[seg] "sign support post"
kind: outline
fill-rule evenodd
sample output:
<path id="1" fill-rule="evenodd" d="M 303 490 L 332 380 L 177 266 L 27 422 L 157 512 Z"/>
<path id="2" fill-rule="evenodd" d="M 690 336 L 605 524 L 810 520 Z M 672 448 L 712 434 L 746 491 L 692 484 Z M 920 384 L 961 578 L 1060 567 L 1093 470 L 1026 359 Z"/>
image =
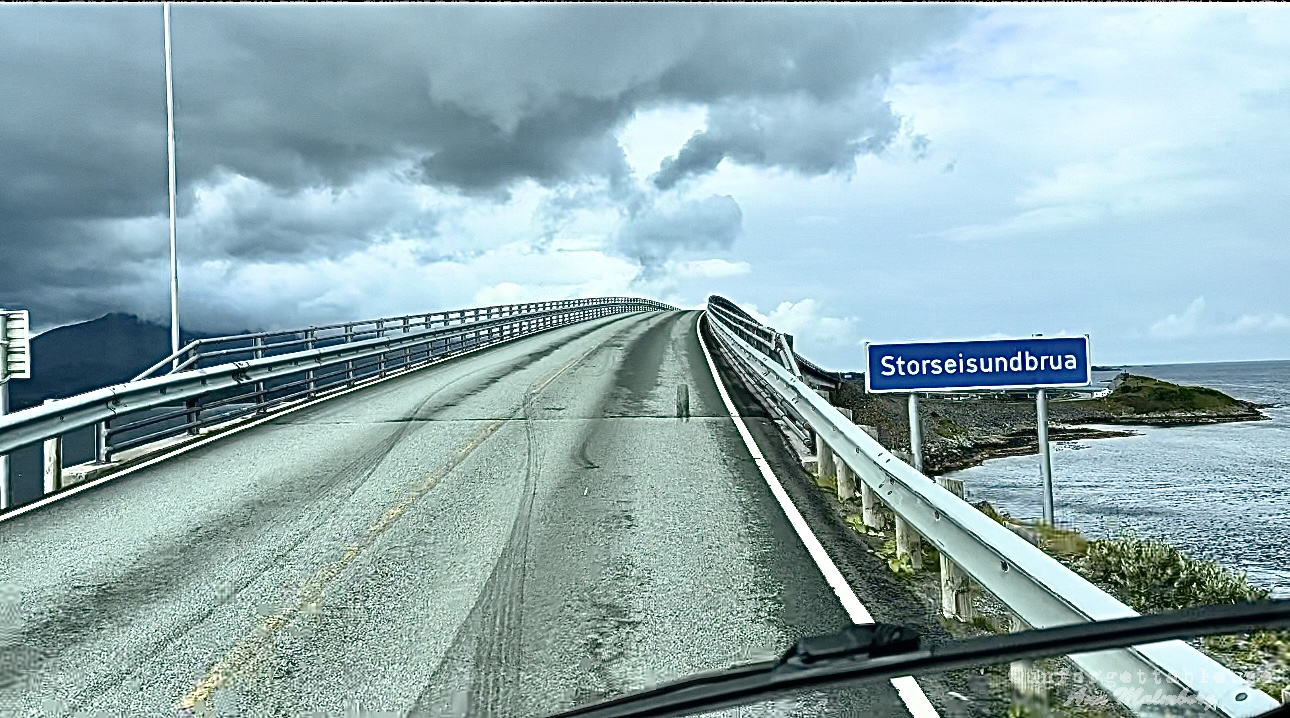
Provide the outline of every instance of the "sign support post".
<path id="1" fill-rule="evenodd" d="M 921 472 L 923 468 L 921 426 L 919 406 L 919 398 L 917 393 L 911 391 L 908 402 L 908 409 L 910 428 L 910 450 L 915 467 Z"/>
<path id="2" fill-rule="evenodd" d="M 1051 526 L 1055 524 L 1055 515 L 1051 458 L 1048 434 L 1048 415 L 1045 389 L 1037 389 L 1036 399 L 1038 443 L 1043 489 L 1043 520 Z"/>
<path id="3" fill-rule="evenodd" d="M 866 344 L 865 389 L 867 393 L 908 393 L 911 452 L 916 469 L 923 469 L 921 426 L 919 420 L 918 393 L 1021 390 L 1036 392 L 1037 430 L 1043 489 L 1043 521 L 1052 526 L 1055 522 L 1051 450 L 1048 438 L 1048 413 L 1046 388 L 1085 387 L 1091 383 L 1088 336 L 1045 337 L 1034 334 L 1031 338 L 967 341 Z"/>

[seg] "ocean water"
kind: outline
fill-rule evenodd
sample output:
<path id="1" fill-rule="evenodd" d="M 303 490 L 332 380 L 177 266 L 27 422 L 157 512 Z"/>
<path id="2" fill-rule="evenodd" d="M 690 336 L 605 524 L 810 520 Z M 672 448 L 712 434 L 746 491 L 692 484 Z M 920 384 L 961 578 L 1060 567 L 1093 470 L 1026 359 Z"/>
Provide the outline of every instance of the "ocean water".
<path id="1" fill-rule="evenodd" d="M 1054 443 L 1052 456 L 1057 523 L 1075 527 L 1089 537 L 1112 536 L 1126 529 L 1168 541 L 1189 553 L 1247 573 L 1251 582 L 1271 589 L 1277 597 L 1290 597 L 1290 361 L 1128 366 L 1128 371 L 1177 383 L 1208 386 L 1245 400 L 1273 406 L 1262 410 L 1271 420 L 1188 427 L 1106 427 L 1136 431 L 1134 437 Z M 952 474 L 964 481 L 969 500 L 987 500 L 1016 517 L 1033 519 L 1042 515 L 1041 477 L 1037 456 L 1005 457 Z"/>

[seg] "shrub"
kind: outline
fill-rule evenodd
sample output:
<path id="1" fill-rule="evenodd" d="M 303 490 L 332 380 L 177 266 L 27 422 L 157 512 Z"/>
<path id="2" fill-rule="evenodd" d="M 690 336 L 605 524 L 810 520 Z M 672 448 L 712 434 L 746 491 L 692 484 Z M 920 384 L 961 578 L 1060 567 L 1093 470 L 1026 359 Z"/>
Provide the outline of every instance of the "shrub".
<path id="1" fill-rule="evenodd" d="M 1145 613 L 1182 609 L 1195 606 L 1264 599 L 1269 595 L 1266 590 L 1250 585 L 1244 575 L 1228 571 L 1215 562 L 1195 559 L 1164 542 L 1135 535 L 1131 533 L 1116 538 L 1089 541 L 1084 553 L 1076 562 L 1076 569 L 1089 580 L 1105 588 L 1139 612 Z"/>

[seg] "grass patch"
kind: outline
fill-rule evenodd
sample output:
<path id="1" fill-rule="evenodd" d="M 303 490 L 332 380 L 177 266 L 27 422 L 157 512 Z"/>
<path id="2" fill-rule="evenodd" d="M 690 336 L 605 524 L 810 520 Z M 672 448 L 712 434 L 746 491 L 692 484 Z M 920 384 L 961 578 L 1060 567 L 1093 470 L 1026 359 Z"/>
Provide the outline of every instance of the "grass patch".
<path id="1" fill-rule="evenodd" d="M 837 491 L 837 485 L 836 478 L 823 476 L 817 473 L 813 477 L 813 481 L 818 488 L 825 489 L 836 495 Z"/>
<path id="2" fill-rule="evenodd" d="M 916 574 L 910 557 L 898 555 L 896 542 L 894 533 L 885 539 L 876 553 L 886 561 L 889 568 L 896 577 L 902 579 L 910 579 Z"/>
<path id="3" fill-rule="evenodd" d="M 1094 407 L 1101 406 L 1115 413 L 1152 413 L 1176 411 L 1211 411 L 1238 410 L 1244 407 L 1243 403 L 1219 391 L 1204 387 L 1179 385 L 1147 377 L 1130 375 L 1107 397 L 1079 402 L 1083 406 Z"/>

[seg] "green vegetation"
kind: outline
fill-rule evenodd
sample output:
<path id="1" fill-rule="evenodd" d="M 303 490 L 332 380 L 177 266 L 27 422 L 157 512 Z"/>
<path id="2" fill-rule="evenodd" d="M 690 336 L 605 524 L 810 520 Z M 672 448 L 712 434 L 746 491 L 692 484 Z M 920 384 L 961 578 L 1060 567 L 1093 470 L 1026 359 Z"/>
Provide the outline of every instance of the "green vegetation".
<path id="1" fill-rule="evenodd" d="M 891 536 L 887 537 L 877 552 L 879 556 L 886 560 L 889 568 L 896 577 L 902 579 L 909 579 L 913 577 L 915 572 L 911 559 L 907 556 L 898 555 L 894 531 Z"/>
<path id="2" fill-rule="evenodd" d="M 1212 604 L 1229 604 L 1241 601 L 1265 599 L 1269 594 L 1266 590 L 1251 586 L 1244 575 L 1231 572 L 1214 562 L 1195 559 L 1166 543 L 1128 533 L 1116 538 L 1089 541 L 1085 552 L 1075 563 L 1076 570 L 1090 580 L 1112 593 L 1139 612 L 1158 612 Z"/>
<path id="3" fill-rule="evenodd" d="M 1269 594 L 1267 590 L 1249 584 L 1245 575 L 1227 570 L 1215 562 L 1196 559 L 1161 541 L 1139 537 L 1131 533 L 1112 539 L 1090 541 L 1087 552 L 1074 564 L 1078 572 L 1142 613 L 1182 609 L 1197 606 L 1267 599 Z M 1202 643 L 1209 653 L 1233 670 L 1245 674 L 1257 688 L 1277 699 L 1290 683 L 1290 631 L 1259 630 L 1249 634 L 1204 637 Z"/>
<path id="4" fill-rule="evenodd" d="M 1130 531 L 1108 539 L 1088 539 L 1074 529 L 1016 520 L 984 500 L 974 506 L 985 515 L 1017 533 L 1141 614 L 1177 610 L 1198 606 L 1268 599 L 1269 591 L 1250 584 L 1245 575 L 1224 568 L 1216 562 L 1197 559 L 1163 541 L 1141 537 Z M 1290 630 L 1260 630 L 1248 634 L 1205 637 L 1201 642 L 1206 652 L 1269 695 L 1279 699 L 1283 689 L 1290 688 Z M 843 506 L 844 521 L 854 532 L 882 542 L 871 550 L 886 563 L 897 579 L 913 581 L 917 574 L 908 557 L 897 556 L 894 533 L 870 531 L 864 524 L 862 515 Z M 935 573 L 939 557 L 931 544 L 923 543 L 923 570 Z M 982 615 L 975 623 L 978 629 L 992 631 L 1004 631 Z M 835 494 L 836 481 L 814 477 L 819 488 Z M 893 517 L 884 510 L 887 526 L 893 525 Z"/>
<path id="5" fill-rule="evenodd" d="M 1180 411 L 1222 411 L 1239 410 L 1245 407 L 1243 403 L 1217 390 L 1195 386 L 1183 386 L 1147 377 L 1127 375 L 1119 387 L 1106 397 L 1080 402 L 1091 407 L 1100 404 L 1111 412 L 1136 414 Z"/>
<path id="6" fill-rule="evenodd" d="M 1069 566 L 1085 578 L 1141 613 L 1177 610 L 1198 606 L 1267 599 L 1268 590 L 1250 585 L 1245 575 L 1228 570 L 1215 562 L 1197 559 L 1162 541 L 1140 537 L 1130 531 L 1110 539 L 1086 539 L 1076 531 L 1042 524 L 1032 524 L 1016 521 L 987 502 L 980 502 L 975 506 L 991 519 L 1030 535 L 1043 550 Z M 1249 634 L 1212 636 L 1203 639 L 1202 644 L 1209 654 L 1233 670 L 1244 675 L 1255 687 L 1276 698 L 1290 685 L 1290 631 L 1259 630 Z"/>
<path id="7" fill-rule="evenodd" d="M 824 476 L 816 472 L 813 476 L 814 482 L 818 488 L 824 489 L 836 495 L 837 491 L 837 487 L 836 478 L 832 477 Z"/>

